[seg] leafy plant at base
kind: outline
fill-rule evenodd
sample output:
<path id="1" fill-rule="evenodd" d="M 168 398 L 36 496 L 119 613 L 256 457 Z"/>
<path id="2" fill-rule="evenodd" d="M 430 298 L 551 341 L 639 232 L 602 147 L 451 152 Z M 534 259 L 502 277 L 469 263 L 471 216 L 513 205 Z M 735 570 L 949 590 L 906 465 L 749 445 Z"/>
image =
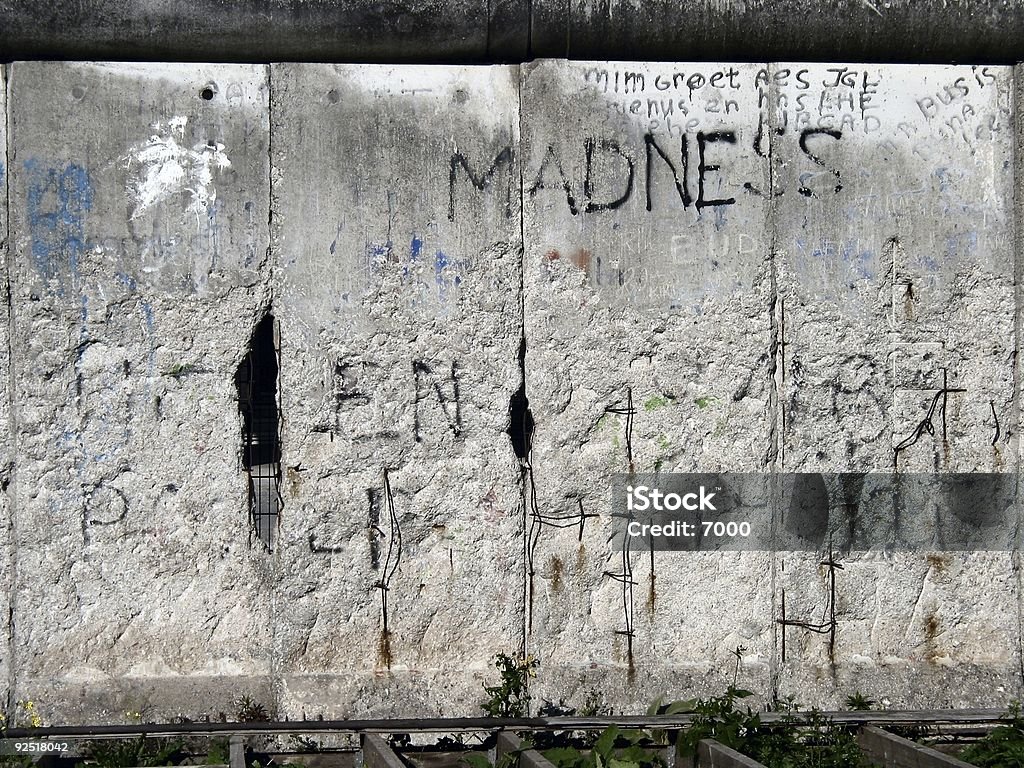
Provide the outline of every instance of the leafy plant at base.
<path id="1" fill-rule="evenodd" d="M 523 751 L 533 748 L 533 744 L 527 739 L 523 739 L 521 745 L 518 749 L 504 753 L 493 765 L 490 761 L 485 753 L 479 752 L 468 752 L 459 757 L 459 765 L 469 766 L 467 768 L 512 768 L 517 764 L 519 755 Z"/>
<path id="2" fill-rule="evenodd" d="M 605 702 L 603 694 L 595 688 L 589 689 L 583 702 L 578 708 L 572 706 L 563 699 L 559 699 L 558 704 L 546 699 L 537 712 L 538 717 L 557 717 L 570 716 L 589 717 L 608 716 L 612 714 L 612 710 Z M 572 746 L 590 748 L 598 737 L 593 730 L 564 730 L 560 731 L 538 732 L 532 735 L 537 749 L 541 750 L 558 746 Z"/>
<path id="3" fill-rule="evenodd" d="M 748 707 L 742 710 L 737 707 L 737 701 L 752 696 L 751 692 L 731 685 L 723 696 L 673 703 L 674 713 L 689 712 L 693 714 L 690 727 L 679 735 L 679 752 L 684 755 L 694 755 L 701 740 L 710 738 L 748 756 L 770 768 L 862 768 L 864 758 L 851 732 L 838 726 L 815 709 L 800 718 L 795 715 L 799 708 L 791 699 L 776 702 L 776 708 L 785 714 L 779 722 L 768 725 Z"/>
<path id="4" fill-rule="evenodd" d="M 233 702 L 236 708 L 235 719 L 239 722 L 243 723 L 248 722 L 266 722 L 271 720 L 270 716 L 265 706 L 254 698 L 247 695 L 243 695 Z"/>
<path id="5" fill-rule="evenodd" d="M 960 754 L 958 758 L 981 768 L 1024 768 L 1024 719 L 1021 714 L 1020 702 L 1012 702 L 1006 716 L 1012 719 L 1009 724 L 997 726 L 983 738 L 966 748 Z"/>
<path id="6" fill-rule="evenodd" d="M 749 755 L 755 738 L 760 734 L 762 726 L 759 715 L 755 714 L 748 708 L 743 712 L 735 706 L 738 700 L 752 696 L 752 692 L 730 685 L 723 696 L 674 702 L 665 708 L 664 714 L 692 713 L 693 717 L 689 728 L 680 733 L 678 747 L 683 755 L 695 755 L 700 741 L 704 739 L 714 739 L 728 747 Z"/>
<path id="7" fill-rule="evenodd" d="M 867 698 L 866 696 L 858 691 L 846 698 L 846 708 L 853 711 L 868 711 L 872 709 L 877 702 L 875 700 Z"/>
<path id="8" fill-rule="evenodd" d="M 695 699 L 663 703 L 664 696 L 660 696 L 648 707 L 647 716 L 662 715 L 671 715 L 693 712 L 697 703 Z M 669 745 L 668 733 L 660 729 L 651 729 L 648 733 L 653 742 L 660 745 Z"/>
<path id="9" fill-rule="evenodd" d="M 496 657 L 495 664 L 501 675 L 501 683 L 496 686 L 485 686 L 484 690 L 490 698 L 480 706 L 489 717 L 523 717 L 527 715 L 530 699 L 528 692 L 528 679 L 535 676 L 539 662 L 531 656 L 516 658 L 500 652 Z"/>
<path id="10" fill-rule="evenodd" d="M 207 748 L 207 752 L 204 765 L 220 765 L 229 764 L 230 760 L 230 747 L 229 740 L 224 738 L 210 740 Z"/>
<path id="11" fill-rule="evenodd" d="M 598 736 L 589 752 L 583 752 L 572 746 L 551 748 L 543 751 L 543 755 L 558 768 L 663 768 L 664 764 L 661 758 L 648 752 L 638 743 L 648 738 L 648 734 L 641 731 L 624 732 L 615 726 L 609 726 Z M 616 748 L 616 742 L 626 742 L 626 746 Z"/>
<path id="12" fill-rule="evenodd" d="M 470 768 L 498 768 L 492 765 L 486 754 L 479 752 L 470 752 L 459 757 L 459 763 Z M 503 762 L 500 759 L 498 763 Z"/>
<path id="13" fill-rule="evenodd" d="M 867 763 L 852 732 L 836 725 L 819 711 L 811 709 L 802 721 L 792 716 L 784 717 L 782 728 L 773 727 L 755 739 L 754 749 L 757 760 L 770 768 L 859 768 Z"/>
<path id="14" fill-rule="evenodd" d="M 84 765 L 102 768 L 129 768 L 137 766 L 145 768 L 155 766 L 177 765 L 183 760 L 182 745 L 178 742 L 151 739 L 143 734 L 137 739 L 126 740 L 122 739 L 100 740 L 88 742 L 85 748 L 86 759 Z"/>
<path id="15" fill-rule="evenodd" d="M 0 737 L 6 737 L 8 728 L 28 728 L 32 729 L 41 727 L 43 722 L 36 709 L 35 704 L 32 700 L 17 700 L 14 711 L 8 713 L 0 712 Z M 33 758 L 28 755 L 8 755 L 0 757 L 0 768 L 30 768 L 33 764 Z"/>

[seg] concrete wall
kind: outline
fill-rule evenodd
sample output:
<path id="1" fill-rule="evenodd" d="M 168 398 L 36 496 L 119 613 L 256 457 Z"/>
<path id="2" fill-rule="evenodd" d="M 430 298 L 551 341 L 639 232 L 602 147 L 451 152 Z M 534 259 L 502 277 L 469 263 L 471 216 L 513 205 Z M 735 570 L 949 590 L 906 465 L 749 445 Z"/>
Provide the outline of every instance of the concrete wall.
<path id="1" fill-rule="evenodd" d="M 0 256 L 11 291 L 0 351 L 10 384 L 3 403 L 1 569 L 8 576 L 0 680 L 9 700 L 31 696 L 51 721 L 118 720 L 127 709 L 158 718 L 231 712 L 234 697 L 252 695 L 284 717 L 476 713 L 495 652 L 531 652 L 542 662 L 534 696 L 580 702 L 592 687 L 619 711 L 638 711 L 659 693 L 682 698 L 722 691 L 736 673 L 743 686 L 828 708 L 856 690 L 898 706 L 1002 705 L 1022 694 L 1019 559 L 1015 552 L 858 552 L 844 556 L 833 593 L 821 552 L 655 553 L 624 558 L 609 545 L 609 475 L 624 471 L 1017 472 L 1019 397 L 1014 77 L 1011 68 L 761 63 L 676 64 L 540 61 L 517 67 L 23 63 L 9 66 Z M 261 320 L 274 317 L 281 450 L 280 519 L 268 547 L 251 529 L 237 377 Z M 528 462 L 517 444 L 525 394 L 535 426 Z M 799 627 L 836 615 L 824 636 Z"/>

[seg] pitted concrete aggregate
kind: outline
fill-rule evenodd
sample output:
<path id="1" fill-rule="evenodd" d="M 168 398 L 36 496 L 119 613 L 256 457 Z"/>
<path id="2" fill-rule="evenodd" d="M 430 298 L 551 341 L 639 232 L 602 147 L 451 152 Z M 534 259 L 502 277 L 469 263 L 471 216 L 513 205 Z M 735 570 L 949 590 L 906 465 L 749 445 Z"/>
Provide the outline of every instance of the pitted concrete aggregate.
<path id="1" fill-rule="evenodd" d="M 10 699 L 34 698 L 54 721 L 119 720 L 128 709 L 159 718 L 232 712 L 232 699 L 254 695 L 277 716 L 477 715 L 496 652 L 532 654 L 541 661 L 533 698 L 581 702 L 592 688 L 619 712 L 641 712 L 652 698 L 718 694 L 733 680 L 765 697 L 792 695 L 806 706 L 837 707 L 855 690 L 898 707 L 1001 706 L 1021 695 L 1019 562 L 1015 552 L 841 552 L 833 603 L 827 552 L 619 553 L 609 544 L 610 474 L 618 472 L 1017 472 L 1019 391 L 1014 73 L 1011 68 L 774 63 L 539 62 L 513 67 L 282 64 L 269 66 L 17 62 L 7 68 L 0 217 L 0 259 L 10 290 L 0 358 L 10 388 L 0 400 L 0 572 L 11 586 L 0 602 L 5 631 L 0 686 Z M 275 318 L 281 511 L 269 549 L 251 531 L 237 375 L 261 319 Z M 534 426 L 529 456 L 515 455 L 524 392 Z M 852 515 L 835 497 L 829 516 Z M 830 623 L 823 634 L 792 623 Z"/>

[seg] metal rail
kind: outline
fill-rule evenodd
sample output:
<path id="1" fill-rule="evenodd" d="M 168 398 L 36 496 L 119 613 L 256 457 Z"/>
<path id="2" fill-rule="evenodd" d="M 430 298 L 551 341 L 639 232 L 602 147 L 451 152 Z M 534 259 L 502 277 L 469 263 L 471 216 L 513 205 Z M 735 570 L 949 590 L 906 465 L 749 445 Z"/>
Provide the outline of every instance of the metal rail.
<path id="1" fill-rule="evenodd" d="M 11 728 L 6 733 L 8 738 L 45 737 L 119 738 L 136 736 L 239 735 L 261 735 L 299 733 L 331 733 L 346 734 L 492 732 L 500 730 L 533 731 L 596 730 L 612 725 L 622 728 L 653 728 L 661 730 L 684 728 L 690 724 L 692 715 L 642 715 L 638 716 L 520 718 L 411 718 L 289 721 L 238 723 L 170 723 L 160 724 L 59 726 L 36 728 Z M 840 725 L 918 725 L 995 723 L 1011 719 L 1003 709 L 966 709 L 958 710 L 849 711 L 819 713 Z M 765 712 L 760 714 L 761 722 L 768 724 L 796 718 L 798 722 L 811 713 L 787 713 Z"/>
<path id="2" fill-rule="evenodd" d="M 63 59 L 185 61 L 517 62 L 539 57 L 681 61 L 810 61 L 1014 63 L 1024 58 L 1024 5 L 1018 0 L 778 0 L 769 3 L 742 0 L 488 0 L 249 0 L 240 3 L 215 0 L 53 0 L 45 5 L 33 0 L 0 0 L 0 59 Z"/>

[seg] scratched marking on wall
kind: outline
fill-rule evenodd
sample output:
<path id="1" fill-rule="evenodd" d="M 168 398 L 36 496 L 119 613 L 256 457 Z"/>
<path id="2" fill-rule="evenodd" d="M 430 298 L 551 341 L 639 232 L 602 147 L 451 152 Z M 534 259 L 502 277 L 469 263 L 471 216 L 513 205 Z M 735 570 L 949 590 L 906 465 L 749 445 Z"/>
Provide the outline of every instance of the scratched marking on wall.
<path id="1" fill-rule="evenodd" d="M 367 286 L 372 287 L 388 281 L 393 272 L 398 276 L 398 284 L 404 300 L 412 307 L 422 307 L 428 303 L 446 304 L 457 292 L 471 266 L 471 260 L 451 257 L 441 248 L 429 248 L 419 234 L 412 234 L 407 249 L 389 240 L 385 242 L 367 242 L 362 255 L 361 272 Z M 343 297 L 348 305 L 355 299 L 349 292 Z"/>
<path id="2" fill-rule="evenodd" d="M 917 244 L 913 254 L 936 284 L 949 283 L 958 264 L 1001 261 L 1002 188 L 981 200 L 971 196 L 979 170 L 978 155 L 995 167 L 1010 131 L 1009 86 L 1004 67 L 918 68 L 897 66 L 654 64 L 543 66 L 528 71 L 523 110 L 530 113 L 534 80 L 538 94 L 559 91 L 564 125 L 577 125 L 586 132 L 526 134 L 523 200 L 528 220 L 535 216 L 542 227 L 538 253 L 585 251 L 593 255 L 585 284 L 605 302 L 701 312 L 704 299 L 721 300 L 745 294 L 755 285 L 759 257 L 777 245 L 787 254 L 788 265 L 809 291 L 860 313 L 886 268 L 879 261 L 886 238 L 898 234 Z M 775 245 L 765 235 L 769 200 L 777 206 L 784 221 L 805 223 Z M 937 219 L 943 226 L 917 228 L 915 221 Z M 576 226 L 555 226 L 555 220 L 589 219 Z M 563 270 L 554 272 L 556 280 L 573 279 Z M 776 165 L 767 162 L 772 154 L 786 162 Z"/>

